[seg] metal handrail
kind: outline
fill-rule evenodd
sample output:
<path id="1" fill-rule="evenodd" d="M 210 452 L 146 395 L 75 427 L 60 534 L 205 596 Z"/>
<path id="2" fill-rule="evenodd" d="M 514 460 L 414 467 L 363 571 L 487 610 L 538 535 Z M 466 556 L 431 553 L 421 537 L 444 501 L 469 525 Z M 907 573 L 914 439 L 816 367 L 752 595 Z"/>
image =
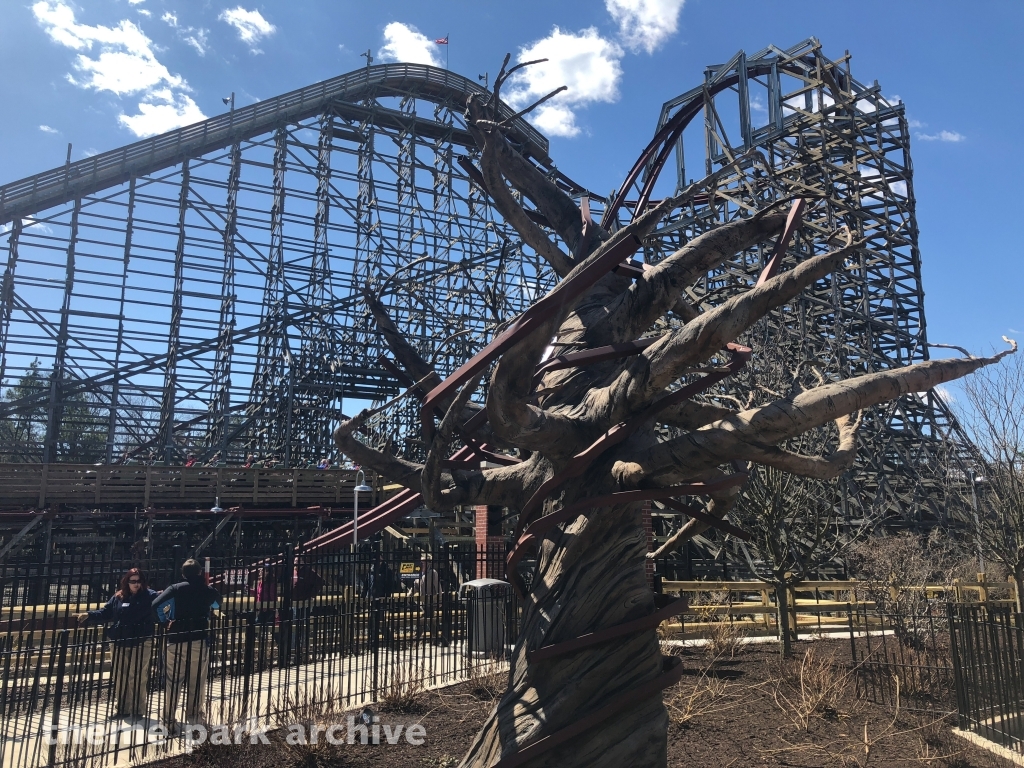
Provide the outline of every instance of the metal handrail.
<path id="1" fill-rule="evenodd" d="M 455 94 L 486 94 L 485 89 L 469 79 L 446 70 L 420 64 L 385 64 L 365 68 L 345 74 L 181 128 L 0 186 L 0 225 L 95 190 L 176 164 L 186 157 L 195 156 L 262 133 L 284 122 L 292 122 L 316 115 L 326 103 L 336 100 L 356 100 L 372 89 L 379 95 L 404 95 L 417 88 L 427 97 Z M 512 133 L 529 146 L 531 153 L 543 162 L 548 162 L 548 140 L 521 117 L 512 123 Z M 501 103 L 500 112 L 508 118 L 515 112 Z"/>

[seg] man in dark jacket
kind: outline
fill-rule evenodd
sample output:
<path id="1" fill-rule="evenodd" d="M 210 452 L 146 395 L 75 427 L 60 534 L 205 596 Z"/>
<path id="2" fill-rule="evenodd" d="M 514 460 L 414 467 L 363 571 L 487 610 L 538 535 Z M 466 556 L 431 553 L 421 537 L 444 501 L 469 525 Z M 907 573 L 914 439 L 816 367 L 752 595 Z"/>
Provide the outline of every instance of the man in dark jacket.
<path id="1" fill-rule="evenodd" d="M 155 598 L 152 605 L 160 622 L 167 624 L 166 639 L 165 672 L 166 676 L 163 720 L 168 729 L 173 732 L 176 726 L 179 695 L 185 691 L 185 723 L 201 722 L 209 662 L 208 630 L 211 611 L 219 608 L 221 599 L 218 592 L 206 584 L 201 568 L 195 560 L 189 559 L 182 565 L 182 575 L 185 581 L 171 585 Z"/>

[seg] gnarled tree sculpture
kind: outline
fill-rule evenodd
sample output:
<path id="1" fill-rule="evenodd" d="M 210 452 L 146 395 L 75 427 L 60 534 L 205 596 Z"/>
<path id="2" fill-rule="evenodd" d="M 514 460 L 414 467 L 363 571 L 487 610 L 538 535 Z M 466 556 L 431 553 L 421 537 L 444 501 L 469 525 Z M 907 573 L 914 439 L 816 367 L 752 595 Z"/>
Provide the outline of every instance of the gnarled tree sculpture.
<path id="1" fill-rule="evenodd" d="M 510 579 L 526 551 L 536 551 L 536 569 L 525 597 L 521 629 L 506 691 L 464 759 L 463 768 L 527 766 L 666 766 L 667 718 L 660 691 L 680 676 L 660 651 L 655 626 L 682 606 L 657 602 L 645 579 L 646 540 L 641 520 L 642 501 L 656 498 L 692 517 L 667 548 L 712 525 L 743 535 L 723 519 L 741 491 L 749 461 L 816 478 L 834 477 L 852 464 L 857 446 L 857 411 L 961 377 L 1002 357 L 938 360 L 827 383 L 757 407 L 726 407 L 727 399 L 694 397 L 743 367 L 751 352 L 739 342 L 758 319 L 794 300 L 805 287 L 839 269 L 864 246 L 850 230 L 819 240 L 839 243 L 785 271 L 779 269 L 787 244 L 800 227 L 801 200 L 786 214 L 774 206 L 703 234 L 649 270 L 624 264 L 667 213 L 686 202 L 701 184 L 636 214 L 632 222 L 610 233 L 592 221 L 586 204 L 578 205 L 508 145 L 495 109 L 505 67 L 489 100 L 470 98 L 469 124 L 481 151 L 478 179 L 504 217 L 562 278 L 558 285 L 444 382 L 402 337 L 371 294 L 366 299 L 382 333 L 423 396 L 423 439 L 429 448 L 423 465 L 369 448 L 354 436 L 367 412 L 343 424 L 335 434 L 340 451 L 417 493 L 431 509 L 477 504 L 500 505 L 519 515 L 516 547 L 509 560 Z M 685 303 L 683 289 L 727 257 L 774 239 L 774 254 L 753 286 L 702 313 Z M 838 427 L 836 448 L 826 456 L 801 455 L 784 448 L 789 439 L 832 422 Z M 469 400 L 486 373 L 491 373 L 484 407 Z M 577 351 L 546 359 L 552 340 Z M 537 206 L 528 215 L 513 190 Z M 707 506 L 682 503 L 683 497 L 705 497 Z M 482 458 L 501 466 L 479 469 Z"/>

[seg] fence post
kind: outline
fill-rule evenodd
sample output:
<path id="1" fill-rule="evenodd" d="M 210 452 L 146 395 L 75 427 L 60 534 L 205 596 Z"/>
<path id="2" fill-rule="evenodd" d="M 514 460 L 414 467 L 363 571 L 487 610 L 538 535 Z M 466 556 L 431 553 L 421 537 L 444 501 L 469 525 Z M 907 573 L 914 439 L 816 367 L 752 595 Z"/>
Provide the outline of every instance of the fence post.
<path id="1" fill-rule="evenodd" d="M 958 714 L 958 725 L 960 729 L 968 728 L 966 693 L 963 677 L 959 646 L 957 641 L 956 624 L 957 619 L 955 605 L 950 601 L 947 605 L 947 614 L 950 640 L 951 658 L 953 666 L 955 690 Z"/>
<path id="2" fill-rule="evenodd" d="M 246 719 L 248 716 L 251 679 L 254 663 L 255 633 L 255 613 L 247 615 L 244 640 L 243 671 L 242 719 Z"/>
<path id="3" fill-rule="evenodd" d="M 282 567 L 281 599 L 278 611 L 278 625 L 280 629 L 278 645 L 278 657 L 279 665 L 282 669 L 291 665 L 292 644 L 295 626 L 292 605 L 292 581 L 295 567 L 294 563 L 295 553 L 294 545 L 290 544 L 285 546 L 284 561 Z"/>
<path id="4" fill-rule="evenodd" d="M 59 715 L 61 706 L 66 664 L 68 640 L 68 630 L 64 629 L 60 634 L 59 638 L 57 671 L 51 721 L 48 757 L 48 767 L 52 768 L 55 764 L 59 730 Z"/>

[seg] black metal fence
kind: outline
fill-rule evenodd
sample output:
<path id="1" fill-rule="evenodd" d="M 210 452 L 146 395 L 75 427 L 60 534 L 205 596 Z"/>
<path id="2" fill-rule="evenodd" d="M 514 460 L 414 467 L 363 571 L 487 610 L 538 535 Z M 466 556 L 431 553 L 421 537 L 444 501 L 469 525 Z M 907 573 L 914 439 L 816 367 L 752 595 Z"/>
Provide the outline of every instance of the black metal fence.
<path id="1" fill-rule="evenodd" d="M 935 712 L 952 712 L 954 705 L 954 674 L 948 621 L 944 603 L 921 603 L 918 610 L 901 612 L 880 610 L 863 606 L 852 606 L 848 609 L 852 664 L 854 670 L 858 696 L 878 704 L 910 710 L 923 710 Z"/>
<path id="2" fill-rule="evenodd" d="M 956 674 L 956 696 L 960 727 L 1018 752 L 1024 752 L 1024 622 L 1024 616 L 1007 608 L 988 607 L 981 605 L 949 605 L 952 653 Z"/>
<path id="3" fill-rule="evenodd" d="M 425 567 L 437 577 L 419 581 L 425 568 L 418 551 L 402 548 L 383 551 L 372 545 L 361 550 L 307 556 L 290 551 L 255 562 L 231 558 L 210 559 L 209 582 L 222 592 L 221 612 L 213 619 L 206 642 L 189 650 L 206 677 L 200 686 L 177 668 L 192 663 L 158 626 L 153 638 L 130 652 L 110 641 L 101 626 L 79 626 L 76 616 L 88 608 L 98 608 L 116 587 L 125 563 L 56 561 L 44 572 L 5 574 L 0 630 L 0 764 L 11 767 L 80 764 L 100 765 L 167 754 L 182 747 L 182 739 L 161 730 L 171 721 L 198 717 L 186 707 L 192 695 L 204 722 L 247 730 L 313 711 L 322 712 L 409 694 L 419 689 L 500 672 L 518 635 L 519 604 L 509 586 L 480 580 L 497 574 L 506 553 L 466 547 L 438 547 Z M 180 564 L 170 552 L 147 572 L 155 589 L 169 584 Z M 172 712 L 168 707 L 181 686 L 186 689 Z"/>

